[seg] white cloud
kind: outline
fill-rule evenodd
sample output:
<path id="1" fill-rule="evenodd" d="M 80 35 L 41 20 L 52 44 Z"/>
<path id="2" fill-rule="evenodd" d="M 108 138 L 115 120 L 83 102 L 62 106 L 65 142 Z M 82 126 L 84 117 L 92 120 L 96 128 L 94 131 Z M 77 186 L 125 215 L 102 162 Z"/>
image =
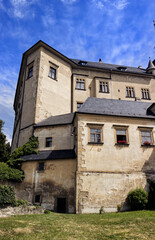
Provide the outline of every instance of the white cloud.
<path id="1" fill-rule="evenodd" d="M 62 0 L 60 1 L 66 4 L 72 4 L 78 0 Z"/>
<path id="2" fill-rule="evenodd" d="M 3 4 L 3 0 L 0 0 L 0 9 L 1 9 L 5 11 L 5 8 Z"/>
<path id="3" fill-rule="evenodd" d="M 13 15 L 14 17 L 22 19 L 23 18 L 29 14 L 32 16 L 30 17 L 34 17 L 34 13 L 30 7 L 32 4 L 36 3 L 36 0 L 10 0 L 11 6 L 11 7 L 8 11 L 8 13 L 11 17 L 13 13 Z"/>
<path id="4" fill-rule="evenodd" d="M 114 2 L 113 5 L 115 7 L 119 10 L 122 10 L 130 3 L 126 0 L 118 0 Z"/>
<path id="5" fill-rule="evenodd" d="M 110 9 L 112 7 L 116 8 L 118 10 L 122 10 L 127 7 L 128 3 L 129 4 L 128 0 L 92 0 L 93 4 L 94 2 L 95 4 L 99 9 L 104 9 L 102 8 L 108 9 L 108 8 Z"/>

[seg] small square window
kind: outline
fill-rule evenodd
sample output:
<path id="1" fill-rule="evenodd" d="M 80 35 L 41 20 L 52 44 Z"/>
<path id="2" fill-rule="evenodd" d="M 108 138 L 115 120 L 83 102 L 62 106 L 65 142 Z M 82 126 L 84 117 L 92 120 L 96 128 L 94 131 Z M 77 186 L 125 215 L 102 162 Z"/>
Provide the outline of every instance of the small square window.
<path id="1" fill-rule="evenodd" d="M 142 99 L 145 99 L 150 100 L 150 94 L 149 89 L 143 89 L 145 88 L 141 89 L 142 97 Z"/>
<path id="2" fill-rule="evenodd" d="M 52 137 L 48 137 L 47 139 L 46 137 L 46 147 L 52 147 Z"/>
<path id="3" fill-rule="evenodd" d="M 26 78 L 31 78 L 33 75 L 33 66 L 32 66 L 28 68 L 28 77 Z"/>
<path id="4" fill-rule="evenodd" d="M 129 144 L 128 135 L 128 129 L 127 131 L 128 127 L 126 126 L 121 126 L 123 127 L 119 126 L 114 126 L 115 130 L 115 135 L 116 133 L 115 138 L 115 143 L 121 145 L 127 145 Z"/>
<path id="5" fill-rule="evenodd" d="M 83 103 L 77 103 L 77 110 L 79 110 Z"/>
<path id="6" fill-rule="evenodd" d="M 152 145 L 152 138 L 151 134 L 152 136 L 152 131 L 150 130 L 141 130 L 141 137 L 142 145 L 146 145 L 147 146 Z"/>
<path id="7" fill-rule="evenodd" d="M 40 162 L 39 165 L 39 171 L 44 171 L 45 170 L 45 166 L 44 162 Z"/>
<path id="8" fill-rule="evenodd" d="M 102 81 L 100 81 L 99 84 L 99 92 L 108 93 L 109 93 L 109 87 L 108 82 Z"/>
<path id="9" fill-rule="evenodd" d="M 92 143 L 96 144 L 95 143 L 99 144 L 103 144 L 103 136 L 102 131 L 103 127 L 102 123 L 101 125 L 92 124 L 88 124 L 89 130 L 89 139 L 88 143 Z"/>
<path id="10" fill-rule="evenodd" d="M 56 79 L 56 69 L 50 66 L 49 77 L 53 78 L 51 79 Z"/>
<path id="11" fill-rule="evenodd" d="M 83 79 L 76 79 L 76 89 L 83 90 L 85 90 L 85 80 Z"/>

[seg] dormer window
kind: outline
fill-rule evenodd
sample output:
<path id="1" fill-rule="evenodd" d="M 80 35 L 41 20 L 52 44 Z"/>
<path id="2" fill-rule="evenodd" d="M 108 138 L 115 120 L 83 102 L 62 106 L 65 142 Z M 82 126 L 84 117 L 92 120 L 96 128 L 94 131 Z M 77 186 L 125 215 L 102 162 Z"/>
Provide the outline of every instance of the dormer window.
<path id="1" fill-rule="evenodd" d="M 117 67 L 117 69 L 121 71 L 126 71 L 127 68 L 123 66 Z"/>
<path id="2" fill-rule="evenodd" d="M 79 61 L 79 63 L 77 63 L 83 66 L 87 65 L 87 62 L 85 61 Z"/>

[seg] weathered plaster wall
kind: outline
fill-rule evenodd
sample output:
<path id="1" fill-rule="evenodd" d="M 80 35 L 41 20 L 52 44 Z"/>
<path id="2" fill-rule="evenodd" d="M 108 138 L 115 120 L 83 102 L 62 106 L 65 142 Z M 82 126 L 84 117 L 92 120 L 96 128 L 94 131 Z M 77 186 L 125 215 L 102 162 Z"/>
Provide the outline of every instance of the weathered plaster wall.
<path id="1" fill-rule="evenodd" d="M 73 129 L 72 125 L 63 125 L 59 126 L 56 126 L 36 128 L 34 133 L 36 137 L 38 137 L 39 142 L 39 146 L 38 149 L 41 150 L 56 150 L 69 149 L 73 149 L 74 145 L 74 139 L 72 133 Z M 46 142 L 46 138 L 48 137 L 52 137 L 52 147 L 48 147 L 48 149 L 45 144 Z"/>
<path id="2" fill-rule="evenodd" d="M 67 212 L 74 213 L 75 209 L 75 178 L 76 160 L 72 159 L 67 159 L 63 160 L 45 160 L 45 171 L 38 171 L 38 161 L 28 161 L 23 163 L 22 168 L 25 174 L 25 178 L 21 184 L 16 184 L 16 194 L 17 198 L 21 199 L 25 199 L 30 202 L 34 202 L 34 198 L 37 194 L 41 195 L 41 205 L 46 208 L 55 211 L 57 210 L 57 199 L 62 197 L 67 199 Z M 39 161 L 42 162 L 44 161 Z"/>
<path id="3" fill-rule="evenodd" d="M 146 184 L 146 174 L 149 173 L 155 174 L 155 154 L 154 147 L 147 147 L 141 146 L 140 132 L 137 126 L 153 127 L 153 137 L 154 135 L 154 127 L 155 125 L 154 120 L 150 120 L 129 118 L 125 118 L 105 116 L 87 115 L 82 114 L 78 116 L 78 130 L 77 175 L 77 203 L 76 201 L 77 212 L 90 212 L 97 211 L 102 205 L 106 205 L 107 210 L 111 209 L 112 210 L 117 208 L 117 205 L 124 201 L 125 197 L 131 188 L 135 188 L 140 186 L 144 187 Z M 103 144 L 88 144 L 89 140 L 89 128 L 88 123 L 99 124 L 103 124 Z M 129 141 L 129 145 L 126 146 L 122 145 L 121 146 L 115 145 L 115 130 L 113 125 L 128 126 Z M 84 203 L 81 208 L 80 191 L 86 191 L 88 196 L 85 198 Z M 87 207 L 92 205 L 92 209 Z M 93 201 L 95 197 L 97 201 Z M 124 194 L 122 195 L 123 190 Z"/>
<path id="4" fill-rule="evenodd" d="M 40 65 L 38 81 L 38 89 L 37 96 L 36 109 L 35 122 L 37 123 L 48 117 L 52 115 L 58 115 L 68 113 L 71 111 L 71 68 L 69 64 L 48 51 L 42 48 L 41 53 Z M 49 77 L 49 72 L 51 64 L 51 63 L 56 65 L 56 80 L 53 79 Z"/>
<path id="5" fill-rule="evenodd" d="M 115 73 L 96 71 L 90 71 L 74 69 L 73 70 L 73 111 L 77 111 L 77 102 L 81 102 L 82 103 L 89 97 L 105 98 L 110 99 L 132 100 L 135 101 L 135 98 L 127 98 L 126 95 L 126 87 L 133 87 L 135 92 L 135 97 L 139 98 L 142 101 L 151 101 L 151 102 L 155 101 L 155 96 L 154 92 L 155 88 L 155 80 L 150 78 L 151 77 L 144 77 L 136 75 L 125 74 L 120 72 L 121 73 Z M 105 93 L 99 92 L 99 82 L 102 81 L 108 82 L 109 86 L 109 93 Z M 142 99 L 141 88 L 148 88 L 150 91 L 151 100 L 148 100 Z M 76 87 L 76 79 L 85 79 L 85 90 L 77 90 Z"/>

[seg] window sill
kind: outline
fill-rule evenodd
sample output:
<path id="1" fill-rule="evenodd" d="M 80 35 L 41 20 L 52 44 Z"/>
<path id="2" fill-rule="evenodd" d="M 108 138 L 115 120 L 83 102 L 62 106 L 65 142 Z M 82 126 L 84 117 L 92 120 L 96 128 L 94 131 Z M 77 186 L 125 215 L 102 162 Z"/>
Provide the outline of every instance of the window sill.
<path id="1" fill-rule="evenodd" d="M 25 80 L 27 80 L 33 77 L 33 75 L 29 77 L 27 77 L 27 79 Z"/>
<path id="2" fill-rule="evenodd" d="M 135 97 L 134 95 L 134 97 L 126 96 L 126 98 L 133 98 L 134 100 Z"/>
<path id="3" fill-rule="evenodd" d="M 140 98 L 143 100 L 151 100 L 151 98 Z"/>
<path id="4" fill-rule="evenodd" d="M 127 143 L 115 143 L 116 146 L 129 146 L 129 144 Z"/>
<path id="5" fill-rule="evenodd" d="M 88 144 L 99 145 L 103 145 L 105 143 L 101 142 L 88 142 Z"/>
<path id="6" fill-rule="evenodd" d="M 75 88 L 75 90 L 79 90 L 86 91 L 86 89 Z"/>
<path id="7" fill-rule="evenodd" d="M 58 81 L 56 78 L 51 78 L 53 77 L 47 76 L 53 80 Z"/>
<path id="8" fill-rule="evenodd" d="M 107 92 L 99 91 L 99 93 L 104 93 L 109 94 L 111 92 Z"/>
<path id="9" fill-rule="evenodd" d="M 141 147 L 147 147 L 145 148 L 150 147 L 155 147 L 155 145 L 148 145 L 142 144 Z"/>

